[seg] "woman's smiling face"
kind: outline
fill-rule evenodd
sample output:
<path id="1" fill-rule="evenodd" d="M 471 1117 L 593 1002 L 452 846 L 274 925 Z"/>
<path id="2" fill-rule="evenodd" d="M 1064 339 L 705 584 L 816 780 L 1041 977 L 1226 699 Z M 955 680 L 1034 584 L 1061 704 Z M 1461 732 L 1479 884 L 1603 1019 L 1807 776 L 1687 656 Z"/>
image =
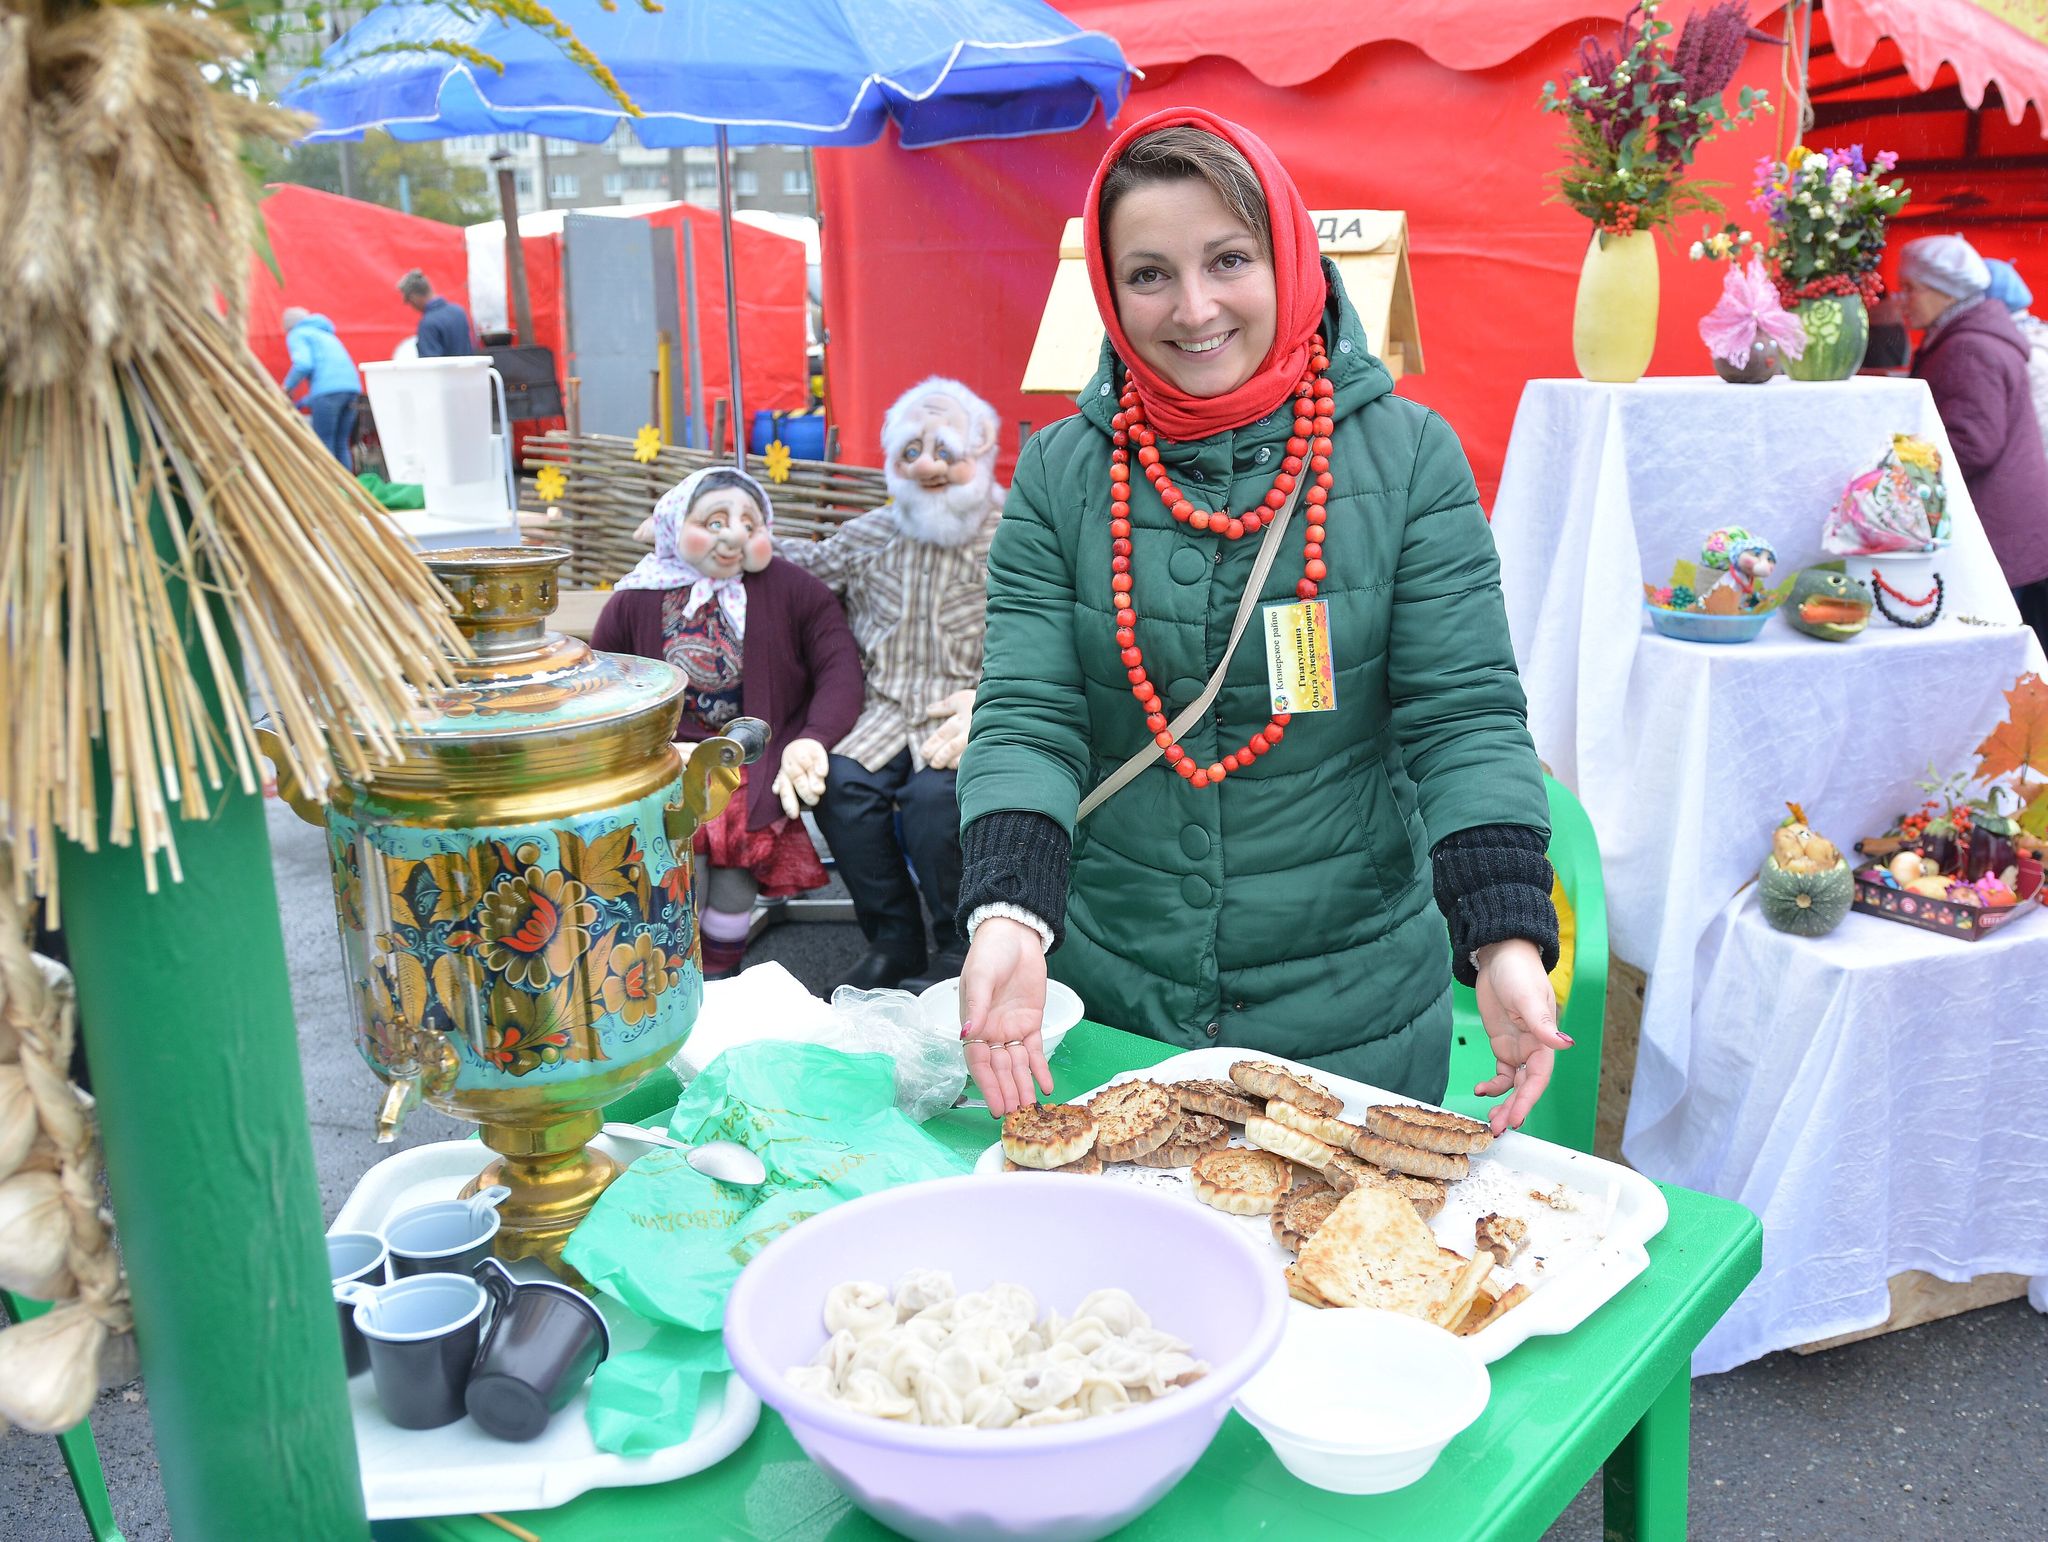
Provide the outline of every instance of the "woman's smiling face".
<path id="1" fill-rule="evenodd" d="M 1181 391 L 1203 398 L 1227 394 L 1252 377 L 1270 350 L 1275 336 L 1277 304 L 1274 272 L 1262 233 L 1249 230 L 1205 180 L 1191 178 L 1136 186 L 1116 201 L 1107 223 L 1110 275 L 1118 316 L 1130 344 L 1150 367 Z"/>

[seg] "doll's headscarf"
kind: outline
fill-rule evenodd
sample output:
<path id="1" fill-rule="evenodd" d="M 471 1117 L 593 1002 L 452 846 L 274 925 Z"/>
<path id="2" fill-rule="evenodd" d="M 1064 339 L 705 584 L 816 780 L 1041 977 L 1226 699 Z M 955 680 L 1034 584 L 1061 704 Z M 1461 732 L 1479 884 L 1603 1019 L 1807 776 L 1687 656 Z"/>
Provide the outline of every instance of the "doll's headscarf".
<path id="1" fill-rule="evenodd" d="M 1171 440 L 1186 441 L 1244 426 L 1270 413 L 1291 395 L 1306 366 L 1313 338 L 1323 317 L 1327 293 L 1313 220 L 1295 183 L 1263 140 L 1238 124 L 1196 108 L 1171 108 L 1146 117 L 1119 135 L 1104 156 L 1090 185 L 1083 220 L 1086 264 L 1097 306 L 1113 348 L 1128 368 L 1151 426 Z M 1144 362 L 1121 328 L 1102 242 L 1100 202 L 1104 180 L 1131 143 L 1144 135 L 1173 126 L 1193 126 L 1222 138 L 1245 157 L 1260 183 L 1268 208 L 1277 301 L 1274 343 L 1251 378 L 1231 392 L 1208 398 L 1192 396 L 1170 383 Z"/>
<path id="2" fill-rule="evenodd" d="M 763 487 L 752 477 L 727 465 L 701 468 L 659 498 L 650 521 L 655 549 L 614 585 L 615 590 L 638 589 L 670 590 L 689 587 L 685 616 L 694 616 L 705 602 L 715 598 L 738 640 L 744 637 L 746 613 L 745 570 L 725 579 L 710 579 L 680 554 L 679 533 L 706 480 L 717 472 L 739 479 L 759 506 L 765 528 L 772 528 L 772 503 Z"/>

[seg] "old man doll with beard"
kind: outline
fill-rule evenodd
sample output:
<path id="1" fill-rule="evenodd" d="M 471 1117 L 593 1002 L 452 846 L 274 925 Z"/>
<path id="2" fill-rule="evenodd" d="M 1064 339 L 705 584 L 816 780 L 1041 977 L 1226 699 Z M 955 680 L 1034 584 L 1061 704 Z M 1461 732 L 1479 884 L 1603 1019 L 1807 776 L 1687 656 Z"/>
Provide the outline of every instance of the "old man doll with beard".
<path id="1" fill-rule="evenodd" d="M 701 861 L 699 931 L 705 977 L 720 978 L 741 968 L 755 897 L 786 897 L 824 885 L 828 878 L 799 816 L 822 792 L 827 745 L 843 736 L 861 708 L 858 652 L 837 601 L 821 582 L 772 555 L 770 499 L 757 481 L 730 467 L 700 469 L 662 497 L 639 533 L 655 550 L 617 583 L 591 633 L 594 648 L 666 660 L 687 679 L 676 739 L 701 742 L 742 714 L 765 720 L 771 733 L 761 764 L 749 768 L 721 816 L 696 830 L 695 851 Z"/>
<path id="2" fill-rule="evenodd" d="M 898 398 L 885 417 L 882 438 L 890 503 L 850 521 L 822 543 L 785 542 L 779 551 L 821 579 L 842 597 L 866 673 L 864 708 L 852 730 L 832 748 L 826 787 L 815 814 L 855 908 L 868 948 L 843 983 L 866 989 L 892 988 L 915 977 L 942 979 L 958 973 L 966 949 L 954 921 L 961 871 L 955 779 L 982 667 L 987 559 L 1004 496 L 994 477 L 999 423 L 993 408 L 958 381 L 932 376 Z M 929 950 L 920 889 L 936 952 Z"/>

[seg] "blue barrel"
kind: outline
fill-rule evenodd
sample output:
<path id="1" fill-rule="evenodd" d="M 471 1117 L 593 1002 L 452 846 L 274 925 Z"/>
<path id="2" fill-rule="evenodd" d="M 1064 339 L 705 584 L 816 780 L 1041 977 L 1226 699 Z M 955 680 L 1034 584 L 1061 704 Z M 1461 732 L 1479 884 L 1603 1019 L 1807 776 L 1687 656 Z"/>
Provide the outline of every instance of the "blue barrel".
<path id="1" fill-rule="evenodd" d="M 749 436 L 749 453 L 757 456 L 765 453 L 770 442 L 778 439 L 789 448 L 794 459 L 823 460 L 825 447 L 825 420 L 822 413 L 790 414 L 761 410 L 752 414 Z"/>

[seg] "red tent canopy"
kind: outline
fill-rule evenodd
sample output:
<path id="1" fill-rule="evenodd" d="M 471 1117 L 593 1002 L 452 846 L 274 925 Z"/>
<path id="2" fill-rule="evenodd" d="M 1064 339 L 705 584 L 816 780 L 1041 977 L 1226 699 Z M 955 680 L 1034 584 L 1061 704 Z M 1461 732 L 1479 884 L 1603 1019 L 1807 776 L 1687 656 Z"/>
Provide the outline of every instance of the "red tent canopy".
<path id="1" fill-rule="evenodd" d="M 1377 6 L 1329 6 L 1326 0 L 1271 0 L 1248 27 L 1245 6 L 1220 0 L 1059 0 L 1067 15 L 1112 34 L 1147 77 L 1126 105 L 1124 122 L 1172 104 L 1197 103 L 1242 122 L 1268 138 L 1313 207 L 1405 209 L 1427 373 L 1404 378 L 1400 390 L 1439 409 L 1458 430 L 1489 498 L 1524 381 L 1571 374 L 1570 317 L 1588 226 L 1550 196 L 1562 125 L 1537 110 L 1543 82 L 1570 73 L 1580 39 L 1596 27 L 1608 37 L 1627 0 L 1578 0 L 1584 20 L 1557 25 L 1555 7 L 1532 0 L 1382 0 Z M 1095 124 L 1077 134 L 904 152 L 895 143 L 818 153 L 833 406 L 848 458 L 875 460 L 881 415 L 892 398 L 927 372 L 955 373 L 985 393 L 1007 420 L 1041 425 L 1072 410 L 1066 400 L 1017 390 L 1052 278 L 1061 228 L 1078 208 L 1109 131 Z M 2036 228 L 1994 223 L 1995 210 L 1968 203 L 1966 180 L 1984 184 L 1988 116 L 1955 104 L 1956 132 L 1977 134 L 1978 151 L 1947 146 L 1944 114 L 1899 112 L 1808 136 L 1817 145 L 1855 140 L 1901 151 L 1907 181 L 1923 188 L 1901 235 L 1961 228 L 2002 256 L 2038 251 Z M 1684 259 L 1690 228 L 1664 251 L 1662 322 L 1653 373 L 1702 373 L 1707 366 L 1695 324 L 1718 295 L 1719 271 Z M 1790 126 L 1781 111 L 1710 145 L 1698 168 L 1742 219 L 1754 162 L 1788 147 Z M 1782 103 L 1785 51 L 1754 46 L 1738 83 L 1766 88 Z M 1815 90 L 1850 77 L 1821 22 L 1815 28 Z M 1902 66 L 1898 49 L 1883 42 L 1863 62 L 1858 77 Z M 2023 164 L 2013 174 L 2039 195 L 2048 179 Z M 1774 0 L 1753 0 L 1753 18 L 1772 18 Z M 1004 440 L 1006 467 L 1018 448 L 1014 430 Z"/>
<path id="2" fill-rule="evenodd" d="M 409 268 L 420 267 L 440 295 L 466 307 L 468 299 L 467 258 L 462 228 L 295 185 L 270 187 L 260 208 L 279 273 L 275 277 L 259 257 L 252 261 L 247 339 L 266 369 L 281 380 L 289 366 L 280 317 L 286 306 L 296 305 L 327 315 L 344 345 L 358 362 L 388 359 L 401 340 L 415 334 L 419 317 L 399 298 L 396 282 Z"/>

